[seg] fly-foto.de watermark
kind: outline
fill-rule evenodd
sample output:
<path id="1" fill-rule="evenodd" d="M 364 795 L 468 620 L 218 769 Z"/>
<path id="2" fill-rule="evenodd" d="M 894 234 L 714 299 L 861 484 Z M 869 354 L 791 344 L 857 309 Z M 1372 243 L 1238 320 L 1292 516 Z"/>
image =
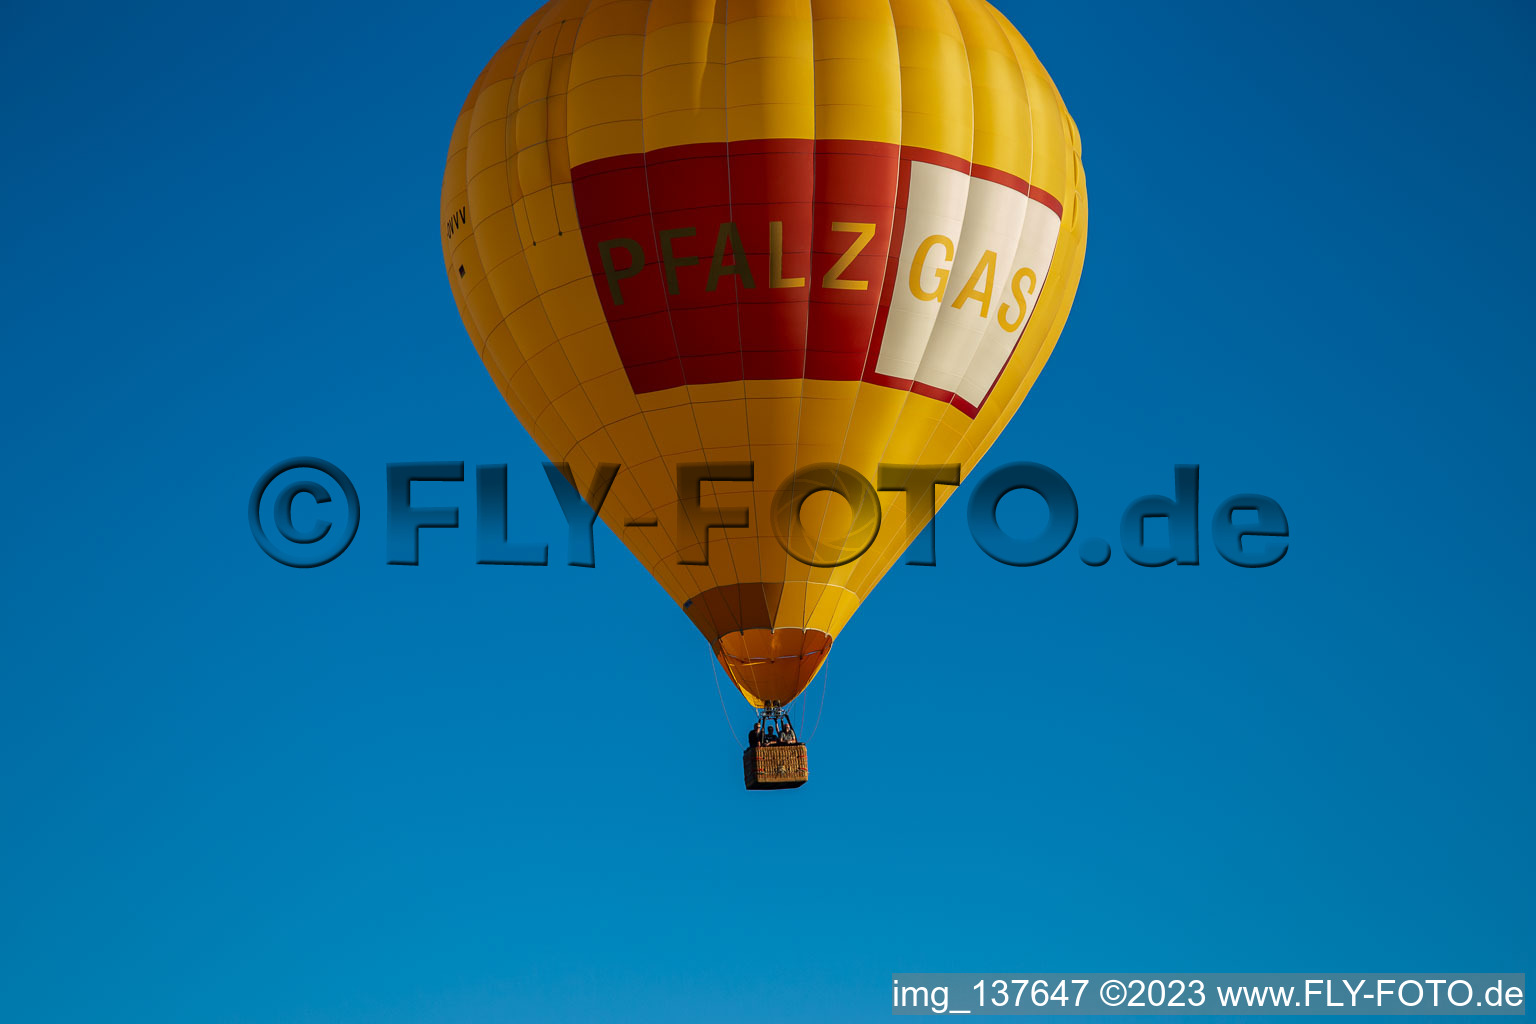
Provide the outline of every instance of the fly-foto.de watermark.
<path id="1" fill-rule="evenodd" d="M 1526 985 L 1524 973 L 1419 974 L 1141 973 L 1063 975 L 1022 972 L 1006 974 L 896 974 L 892 976 L 891 1005 L 893 1015 L 969 1014 L 986 1015 L 1309 1015 L 1447 1015 L 1468 1016 L 1525 1015 Z"/>
<path id="2" fill-rule="evenodd" d="M 961 465 L 880 465 L 874 482 L 846 465 L 823 463 L 800 468 L 775 488 L 768 516 L 773 536 L 788 555 L 809 566 L 834 567 L 857 559 L 872 547 L 882 528 L 881 492 L 904 494 L 908 516 L 928 523 L 911 543 L 906 565 L 936 565 L 936 529 L 933 520 L 939 488 L 959 485 Z M 358 488 L 341 468 L 320 458 L 298 457 L 278 462 L 260 476 L 250 494 L 246 513 L 254 541 L 269 557 L 289 567 L 314 568 L 331 562 L 350 547 L 362 519 Z M 980 479 L 967 506 L 967 525 L 974 542 L 995 561 L 1014 566 L 1041 565 L 1059 556 L 1074 540 L 1080 519 L 1077 497 L 1064 477 L 1040 463 L 1020 462 L 999 466 Z M 1126 558 L 1141 567 L 1201 563 L 1199 465 L 1181 464 L 1173 468 L 1173 496 L 1145 495 L 1131 502 L 1121 514 L 1119 541 Z M 710 484 L 756 482 L 751 462 L 681 463 L 676 468 L 675 544 L 678 564 L 708 565 L 712 541 L 752 526 L 752 511 L 738 495 L 712 494 Z M 384 473 L 386 560 L 391 565 L 419 565 L 421 529 L 458 529 L 459 505 L 413 505 L 413 483 L 464 483 L 464 462 L 389 462 Z M 1290 548 L 1290 526 L 1280 503 L 1262 494 L 1232 494 L 1217 504 L 1209 520 L 1209 540 L 1222 559 L 1241 568 L 1264 568 L 1278 563 Z M 506 464 L 476 465 L 473 489 L 477 564 L 535 566 L 549 565 L 548 541 L 509 537 Z M 594 523 L 623 467 L 601 463 L 589 480 L 578 483 L 568 465 L 544 463 L 544 471 L 567 524 L 567 565 L 595 567 Z M 1048 515 L 1045 526 L 1032 536 L 1011 534 L 998 523 L 998 505 L 1018 489 L 1032 492 L 1044 500 Z M 808 499 L 825 492 L 847 502 L 849 526 L 834 538 L 807 527 L 801 515 Z M 1110 541 L 1092 536 L 1079 541 L 1077 552 L 1084 565 L 1103 566 L 1113 557 Z M 620 529 L 656 530 L 662 523 L 654 516 L 624 521 Z M 295 523 L 295 508 L 308 504 L 306 526 Z M 1165 520 L 1166 532 L 1148 531 L 1149 522 Z"/>

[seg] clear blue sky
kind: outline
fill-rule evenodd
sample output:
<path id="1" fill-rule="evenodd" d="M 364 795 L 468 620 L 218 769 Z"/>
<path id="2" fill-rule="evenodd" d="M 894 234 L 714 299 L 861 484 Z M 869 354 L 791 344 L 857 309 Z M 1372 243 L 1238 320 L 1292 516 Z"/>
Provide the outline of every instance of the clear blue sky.
<path id="1" fill-rule="evenodd" d="M 383 464 L 417 458 L 510 463 L 514 530 L 564 553 L 563 526 L 533 449 L 477 364 L 442 279 L 436 205 L 448 130 L 474 74 L 532 7 L 473 3 L 445 7 L 9 6 L 0 38 L 4 325 L 0 736 L 0 1007 L 16 1022 L 842 1021 L 884 1018 L 892 970 L 1528 970 L 1533 960 L 1532 516 L 1533 16 L 1523 4 L 1004 5 L 1056 79 L 1084 137 L 1093 218 L 1083 289 L 1055 357 L 986 465 L 1030 458 L 1061 471 L 1079 495 L 1082 536 L 1115 537 L 1120 509 L 1141 494 L 1170 491 L 1175 462 L 1202 465 L 1202 565 L 1085 567 L 1074 552 L 1032 570 L 994 564 L 964 534 L 964 492 L 939 516 L 939 568 L 896 568 L 838 642 L 806 789 L 746 795 L 700 637 L 606 530 L 593 569 L 476 567 L 472 529 L 428 532 L 416 569 L 384 564 Z M 288 570 L 260 554 L 244 521 L 248 489 L 271 463 L 304 453 L 334 460 L 358 481 L 364 521 L 351 551 L 318 571 Z M 1207 521 L 1219 500 L 1241 490 L 1274 496 L 1291 518 L 1292 552 L 1273 569 L 1239 570 L 1215 556 Z M 656 637 L 657 661 L 624 667 L 641 702 L 590 680 L 627 634 Z M 766 895 L 795 922 L 763 943 L 751 907 Z M 469 484 L 418 487 L 421 500 L 459 503 L 474 523 Z M 1039 517 L 1022 495 L 1003 507 L 1020 531 Z"/>

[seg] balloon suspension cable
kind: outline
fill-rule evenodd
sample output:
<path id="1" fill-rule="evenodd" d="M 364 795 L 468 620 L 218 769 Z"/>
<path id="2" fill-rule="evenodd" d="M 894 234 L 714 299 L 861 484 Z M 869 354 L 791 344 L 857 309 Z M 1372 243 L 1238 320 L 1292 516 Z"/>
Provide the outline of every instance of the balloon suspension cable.
<path id="1" fill-rule="evenodd" d="M 793 728 L 793 701 L 788 705 L 771 702 L 755 709 L 760 732 L 765 732 L 770 724 L 777 728 L 787 723 L 791 724 L 793 734 L 797 736 L 804 731 L 809 714 L 808 701 L 800 700 L 798 728 Z M 739 747 L 743 743 L 735 730 L 719 679 L 719 662 L 710 654 L 711 678 L 715 685 L 722 713 L 734 741 Z M 816 717 L 808 737 L 798 742 L 809 742 L 818 731 L 824 708 L 827 682 L 830 676 L 825 667 L 822 672 L 822 689 Z"/>
<path id="2" fill-rule="evenodd" d="M 735 732 L 719 681 L 718 675 L 719 665 L 711 651 L 710 657 L 711 675 L 717 689 L 717 693 L 725 720 L 737 747 L 742 747 L 742 743 Z"/>
<path id="3" fill-rule="evenodd" d="M 818 730 L 824 708 L 827 689 L 830 677 L 830 669 L 824 661 L 822 668 L 822 684 L 817 716 L 806 742 L 813 740 Z"/>

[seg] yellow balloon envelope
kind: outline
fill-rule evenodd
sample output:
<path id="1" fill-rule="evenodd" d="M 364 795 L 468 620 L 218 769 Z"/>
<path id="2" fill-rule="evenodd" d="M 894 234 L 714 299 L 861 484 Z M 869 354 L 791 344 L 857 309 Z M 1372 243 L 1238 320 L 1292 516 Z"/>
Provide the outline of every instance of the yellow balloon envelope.
<path id="1" fill-rule="evenodd" d="M 586 490 L 606 463 L 620 466 L 600 515 L 708 639 L 730 678 L 755 706 L 787 704 L 809 684 L 851 614 L 936 512 L 933 485 L 959 483 L 936 466 L 973 467 L 1017 409 L 1056 344 L 1081 275 L 1087 215 L 1079 136 L 1054 85 L 1016 28 L 985 0 L 552 0 L 528 18 L 479 75 L 454 126 L 442 190 L 441 230 L 447 275 L 468 333 L 502 395 L 541 449 Z"/>

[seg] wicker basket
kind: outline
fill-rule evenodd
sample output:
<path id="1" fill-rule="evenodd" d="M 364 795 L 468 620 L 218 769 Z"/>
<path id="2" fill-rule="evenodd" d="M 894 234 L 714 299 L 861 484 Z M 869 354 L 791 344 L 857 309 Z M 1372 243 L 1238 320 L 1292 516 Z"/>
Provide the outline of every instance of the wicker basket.
<path id="1" fill-rule="evenodd" d="M 804 744 L 784 744 L 785 745 L 749 746 L 743 753 L 744 776 L 746 788 L 750 790 L 796 788 L 808 782 L 808 768 L 807 749 Z"/>

